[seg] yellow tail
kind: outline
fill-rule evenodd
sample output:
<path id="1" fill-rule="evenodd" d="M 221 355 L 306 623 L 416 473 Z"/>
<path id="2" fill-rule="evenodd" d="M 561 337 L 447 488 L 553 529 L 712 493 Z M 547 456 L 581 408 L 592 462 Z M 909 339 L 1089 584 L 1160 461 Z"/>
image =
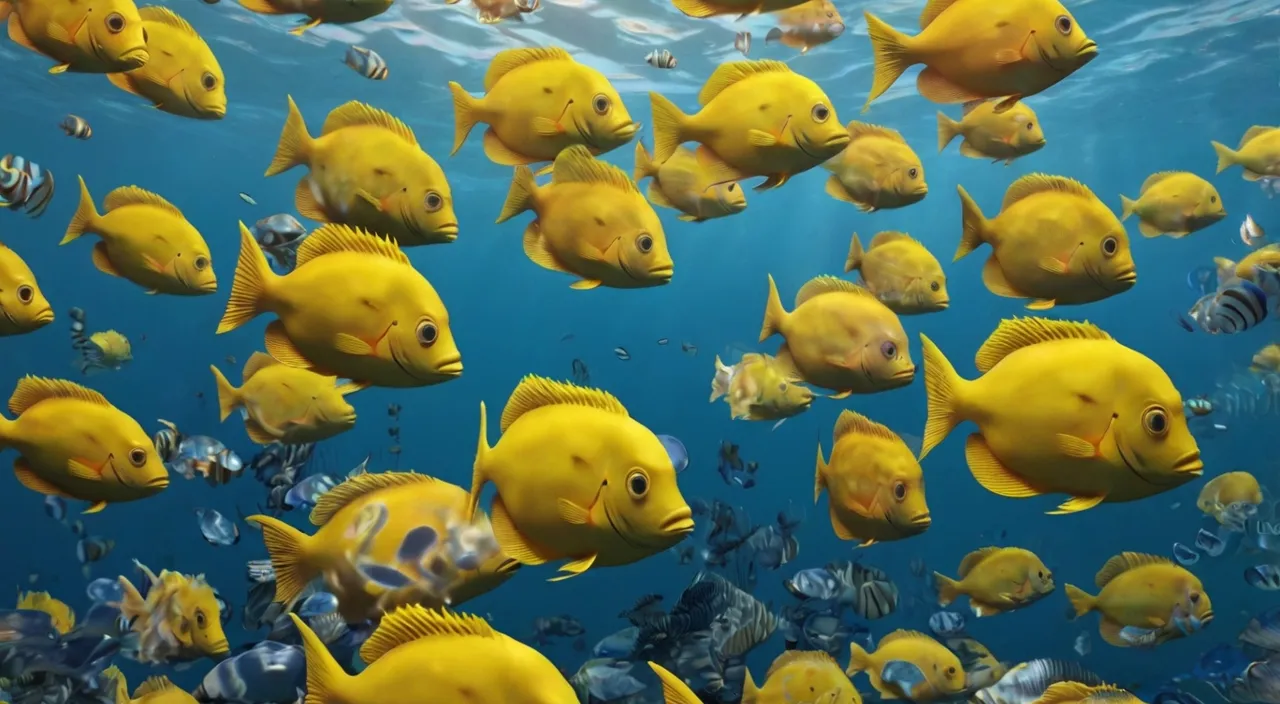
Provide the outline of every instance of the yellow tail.
<path id="1" fill-rule="evenodd" d="M 454 111 L 454 122 L 455 126 L 454 141 L 451 156 L 457 153 L 463 145 L 471 131 L 480 120 L 477 111 L 480 101 L 469 94 L 460 84 L 451 81 L 448 85 L 452 96 Z"/>
<path id="2" fill-rule="evenodd" d="M 114 701 L 118 704 L 130 704 L 127 681 L 124 675 L 117 666 L 113 665 L 102 671 L 101 676 L 105 683 L 114 694 Z"/>
<path id="3" fill-rule="evenodd" d="M 668 99 L 656 92 L 650 92 L 651 110 L 654 122 L 654 160 L 659 163 L 665 163 L 685 140 L 685 132 L 688 116 Z"/>
<path id="4" fill-rule="evenodd" d="M 279 278 L 271 269 L 261 249 L 247 227 L 241 221 L 240 226 L 241 244 L 239 258 L 233 278 L 231 293 L 223 316 L 216 331 L 218 335 L 238 328 L 266 310 L 265 306 L 271 285 Z"/>
<path id="5" fill-rule="evenodd" d="M 1237 152 L 1218 142 L 1215 141 L 1211 143 L 1217 155 L 1217 164 L 1216 173 L 1220 173 L 1226 169 L 1239 163 L 1238 158 L 1239 156 Z"/>
<path id="6" fill-rule="evenodd" d="M 814 495 L 814 503 L 817 503 L 823 490 L 826 488 L 825 474 L 828 469 L 828 465 L 827 461 L 824 457 L 821 442 L 819 442 L 817 448 L 817 452 L 815 472 Z"/>
<path id="7" fill-rule="evenodd" d="M 641 140 L 637 140 L 635 155 L 635 163 L 633 179 L 637 184 L 645 178 L 658 176 L 658 165 L 651 157 Z"/>
<path id="8" fill-rule="evenodd" d="M 750 674 L 749 669 L 744 668 L 744 678 L 740 700 L 740 704 L 756 704 L 760 691 Z"/>
<path id="9" fill-rule="evenodd" d="M 271 4 L 270 0 L 239 0 L 240 4 L 247 9 L 258 14 L 273 15 L 285 14 L 286 12 L 278 8 Z"/>
<path id="10" fill-rule="evenodd" d="M 78 176 L 80 192 L 80 198 L 77 208 L 60 244 L 65 244 L 76 239 L 87 232 L 92 231 L 99 217 L 91 195 L 82 176 Z"/>
<path id="11" fill-rule="evenodd" d="M 239 389 L 233 386 L 221 371 L 215 366 L 211 364 L 210 368 L 215 377 L 220 415 L 220 420 L 224 421 L 241 403 Z"/>
<path id="12" fill-rule="evenodd" d="M 1065 590 L 1066 594 L 1074 611 L 1074 618 L 1078 618 L 1092 611 L 1096 608 L 1097 599 L 1076 586 L 1069 584 L 1065 584 Z"/>
<path id="13" fill-rule="evenodd" d="M 953 261 L 957 261 L 970 253 L 987 241 L 988 221 L 977 204 L 962 186 L 957 185 L 957 189 L 962 205 L 962 217 L 963 229 L 961 241 L 954 256 Z"/>
<path id="14" fill-rule="evenodd" d="M 868 26 L 868 34 L 872 44 L 874 63 L 873 87 L 861 112 L 867 112 L 872 101 L 887 91 L 914 62 L 911 58 L 909 47 L 912 38 L 894 29 L 886 23 L 868 12 L 863 12 Z"/>
<path id="15" fill-rule="evenodd" d="M 779 334 L 788 314 L 783 306 L 773 276 L 768 274 L 769 292 L 759 341 L 763 342 L 774 334 Z"/>
<path id="16" fill-rule="evenodd" d="M 479 434 L 475 459 L 473 465 L 473 475 L 469 498 L 467 514 L 467 520 L 472 521 L 478 512 L 481 494 L 485 485 L 488 481 L 484 470 L 485 461 L 491 449 L 487 439 L 487 411 L 483 400 L 480 407 Z"/>
<path id="17" fill-rule="evenodd" d="M 717 354 L 714 361 L 715 365 L 715 373 L 712 380 L 711 393 L 709 402 L 714 402 L 727 394 L 729 390 L 729 382 L 731 369 L 725 365 Z"/>
<path id="18" fill-rule="evenodd" d="M 266 515 L 253 515 L 244 520 L 260 526 L 276 578 L 276 589 L 275 602 L 290 605 L 319 573 L 309 563 L 308 549 L 312 538 L 284 522 Z"/>
<path id="19" fill-rule="evenodd" d="M 536 207 L 538 187 L 533 172 L 526 166 L 522 165 L 515 168 L 513 177 L 505 203 L 495 223 L 501 223 L 527 210 L 534 210 Z"/>
<path id="20" fill-rule="evenodd" d="M 934 576 L 938 594 L 938 605 L 944 607 L 948 606 L 953 603 L 961 594 L 959 582 L 935 571 Z"/>
<path id="21" fill-rule="evenodd" d="M 265 172 L 265 176 L 269 177 L 286 171 L 296 166 L 307 163 L 314 141 L 308 132 L 304 119 L 292 97 L 288 95 L 288 113 L 272 163 Z"/>
<path id="22" fill-rule="evenodd" d="M 859 240 L 858 236 L 855 232 L 852 237 L 848 255 L 845 265 L 845 272 L 847 273 L 856 270 L 860 270 L 865 253 Z"/>
<path id="23" fill-rule="evenodd" d="M 855 643 L 850 643 L 850 660 L 848 668 L 846 670 L 846 675 L 851 676 L 859 672 L 867 671 L 873 675 L 877 674 L 868 670 L 871 665 L 871 660 L 867 651 Z"/>
<path id="24" fill-rule="evenodd" d="M 953 366 L 936 345 L 925 335 L 921 333 L 927 402 L 927 418 L 922 446 L 919 459 L 923 460 L 928 453 L 942 441 L 961 420 L 957 411 L 958 395 L 965 380 L 959 376 Z"/>
<path id="25" fill-rule="evenodd" d="M 353 678 L 345 672 L 324 643 L 297 614 L 289 613 L 302 639 L 305 654 L 306 692 L 304 704 L 326 704 L 333 702 L 356 701 L 360 697 L 352 698 L 350 693 L 345 691 Z"/>
<path id="26" fill-rule="evenodd" d="M 950 118 L 940 110 L 937 114 L 938 151 L 941 152 L 960 134 L 960 129 L 961 123 Z"/>
<path id="27" fill-rule="evenodd" d="M 684 681 L 655 662 L 649 661 L 649 665 L 661 682 L 665 704 L 701 704 L 701 700 L 689 687 Z"/>
<path id="28" fill-rule="evenodd" d="M 1120 197 L 1121 198 L 1122 212 L 1121 220 L 1122 222 L 1126 220 L 1134 213 L 1134 209 L 1136 205 L 1136 201 L 1130 199 L 1122 194 Z"/>

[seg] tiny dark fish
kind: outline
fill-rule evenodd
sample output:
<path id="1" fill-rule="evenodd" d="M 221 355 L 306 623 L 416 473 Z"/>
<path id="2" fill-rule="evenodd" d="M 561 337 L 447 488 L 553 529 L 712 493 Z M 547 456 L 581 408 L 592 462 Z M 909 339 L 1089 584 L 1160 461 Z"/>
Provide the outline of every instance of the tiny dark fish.
<path id="1" fill-rule="evenodd" d="M 70 526 L 71 532 L 78 537 L 81 537 L 85 535 L 85 526 L 81 520 L 74 520 Z"/>
<path id="2" fill-rule="evenodd" d="M 575 335 L 572 333 L 563 335 L 560 339 L 560 341 L 563 342 L 569 341 L 574 339 Z"/>
<path id="3" fill-rule="evenodd" d="M 580 385 L 589 385 L 591 381 L 590 373 L 586 364 L 583 360 L 575 358 L 572 362 L 572 377 L 574 382 Z"/>
<path id="4" fill-rule="evenodd" d="M 1173 558 L 1180 564 L 1188 567 L 1196 564 L 1200 560 L 1200 555 L 1194 549 L 1176 541 L 1173 546 Z"/>
<path id="5" fill-rule="evenodd" d="M 687 342 L 682 342 L 681 347 L 682 351 L 692 356 L 696 356 L 698 352 L 697 346 L 691 343 Z"/>
<path id="6" fill-rule="evenodd" d="M 100 560 L 110 553 L 116 543 L 112 540 L 94 536 L 86 536 L 77 542 L 76 551 L 77 559 L 83 566 Z"/>
<path id="7" fill-rule="evenodd" d="M 241 200 L 250 205 L 257 205 L 257 201 L 250 195 L 244 192 L 239 192 L 238 195 Z"/>
<path id="8" fill-rule="evenodd" d="M 352 46 L 347 49 L 344 60 L 345 64 L 359 74 L 371 80 L 384 80 L 388 77 L 389 71 L 386 61 L 375 51 L 367 48 L 356 46 Z"/>
<path id="9" fill-rule="evenodd" d="M 67 511 L 65 500 L 59 496 L 47 495 L 44 502 L 44 508 L 47 515 L 51 518 L 60 522 L 65 522 Z"/>
<path id="10" fill-rule="evenodd" d="M 0 158 L 0 208 L 7 208 L 16 212 L 25 211 L 30 218 L 39 218 L 49 206 L 55 191 L 55 182 L 53 174 L 21 156 L 7 154 Z"/>
<path id="11" fill-rule="evenodd" d="M 235 522 L 227 518 L 217 511 L 212 509 L 196 508 L 194 512 L 197 518 L 199 528 L 203 538 L 210 544 L 216 546 L 228 546 L 235 545 L 240 540 L 240 533 Z"/>
<path id="12" fill-rule="evenodd" d="M 677 437 L 660 434 L 656 435 L 663 445 L 671 459 L 676 472 L 679 473 L 684 471 L 689 465 L 689 455 L 684 445 Z"/>
<path id="13" fill-rule="evenodd" d="M 92 128 L 85 119 L 75 115 L 67 115 L 59 125 L 67 135 L 80 140 L 86 140 L 91 138 L 93 133 Z"/>
<path id="14" fill-rule="evenodd" d="M 622 361 L 628 361 L 631 359 L 631 355 L 628 350 L 623 347 L 619 346 L 614 348 L 614 353 L 617 358 Z"/>
<path id="15" fill-rule="evenodd" d="M 651 51 L 645 58 L 646 63 L 656 68 L 663 69 L 672 69 L 676 68 L 678 61 L 669 50 L 663 49 Z"/>
<path id="16" fill-rule="evenodd" d="M 1246 583 L 1260 590 L 1269 591 L 1280 590 L 1280 566 L 1273 564 L 1262 564 L 1245 569 L 1244 576 Z"/>

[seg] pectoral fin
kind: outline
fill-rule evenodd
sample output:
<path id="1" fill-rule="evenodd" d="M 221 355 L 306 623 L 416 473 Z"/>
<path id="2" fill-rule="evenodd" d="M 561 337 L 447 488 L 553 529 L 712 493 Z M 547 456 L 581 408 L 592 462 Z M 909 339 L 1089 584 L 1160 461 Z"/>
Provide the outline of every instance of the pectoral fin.
<path id="1" fill-rule="evenodd" d="M 369 192 L 363 189 L 357 189 L 355 195 L 373 207 L 380 212 L 385 212 L 386 209 L 382 201 Z"/>
<path id="2" fill-rule="evenodd" d="M 566 132 L 562 124 L 557 121 L 543 117 L 537 117 L 532 120 L 532 126 L 534 131 L 538 136 L 547 138 L 562 135 Z"/>
<path id="3" fill-rule="evenodd" d="M 1100 455 L 1097 445 L 1077 436 L 1059 433 L 1055 437 L 1057 448 L 1064 456 L 1081 459 L 1093 459 Z"/>
<path id="4" fill-rule="evenodd" d="M 1003 49 L 996 52 L 995 57 L 996 63 L 1004 65 L 1014 64 L 1026 60 L 1020 51 L 1012 49 Z"/>
<path id="5" fill-rule="evenodd" d="M 1040 259 L 1038 263 L 1038 267 L 1043 270 L 1052 274 L 1059 275 L 1064 275 L 1070 272 L 1067 264 L 1057 257 L 1049 257 L 1047 256 Z"/>
<path id="6" fill-rule="evenodd" d="M 1051 309 L 1055 307 L 1056 301 L 1052 299 L 1036 299 L 1024 306 L 1029 310 L 1042 311 Z"/>
<path id="7" fill-rule="evenodd" d="M 293 29 L 289 30 L 290 34 L 297 36 L 304 34 L 305 32 L 318 26 L 322 23 L 321 19 L 312 18 L 307 22 Z"/>
<path id="8" fill-rule="evenodd" d="M 594 289 L 600 286 L 602 282 L 598 280 L 586 279 L 582 279 L 571 284 L 570 288 L 577 290 L 589 290 Z"/>
<path id="9" fill-rule="evenodd" d="M 758 192 L 778 188 L 784 185 L 790 178 L 790 174 L 775 174 L 767 176 L 766 180 L 752 189 Z"/>
<path id="10" fill-rule="evenodd" d="M 776 147 L 779 143 L 778 137 L 762 130 L 754 129 L 747 130 L 747 139 L 749 144 L 754 147 L 761 148 Z"/>
<path id="11" fill-rule="evenodd" d="M 334 342 L 334 348 L 338 351 L 347 354 L 358 356 L 369 356 L 374 355 L 376 351 L 374 347 L 368 343 L 354 336 L 344 333 L 337 333 Z"/>
<path id="12" fill-rule="evenodd" d="M 1023 478 L 1015 474 L 1001 463 L 999 459 L 993 454 L 983 437 L 979 434 L 972 434 L 967 438 L 965 450 L 967 463 L 975 479 L 990 492 L 1009 498 L 1027 498 L 1043 494 L 1031 485 Z"/>
<path id="13" fill-rule="evenodd" d="M 596 554 L 592 554 L 585 557 L 574 560 L 561 566 L 559 570 L 562 574 L 551 578 L 547 581 L 554 582 L 562 581 L 578 575 L 589 569 L 593 564 L 597 556 Z"/>
<path id="14" fill-rule="evenodd" d="M 68 472 L 72 477 L 92 481 L 97 481 L 101 479 L 102 475 L 102 466 L 96 468 L 85 461 L 81 459 L 72 458 L 67 461 L 67 468 Z"/>
<path id="15" fill-rule="evenodd" d="M 1012 108 L 1022 99 L 1022 95 L 1017 94 L 1007 97 L 995 104 L 993 111 L 994 114 L 1000 114 L 1005 112 Z"/>
<path id="16" fill-rule="evenodd" d="M 1104 501 L 1106 497 L 1104 494 L 1099 496 L 1094 496 L 1074 497 L 1060 504 L 1058 508 L 1054 510 L 1046 512 L 1047 515 L 1065 515 L 1079 512 L 1087 510 L 1096 506 Z"/>
<path id="17" fill-rule="evenodd" d="M 565 498 L 559 498 L 557 501 L 557 509 L 561 520 L 571 525 L 591 525 L 591 518 L 589 509 L 583 507 Z"/>

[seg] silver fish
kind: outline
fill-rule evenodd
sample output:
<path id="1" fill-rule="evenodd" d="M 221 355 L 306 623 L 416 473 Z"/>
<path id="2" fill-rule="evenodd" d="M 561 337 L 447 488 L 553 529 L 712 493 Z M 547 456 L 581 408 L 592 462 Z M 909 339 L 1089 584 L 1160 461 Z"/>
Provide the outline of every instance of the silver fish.
<path id="1" fill-rule="evenodd" d="M 240 533 L 235 522 L 227 518 L 217 511 L 212 509 L 196 508 L 195 513 L 202 536 L 210 544 L 216 546 L 228 546 L 235 545 L 240 540 Z"/>
<path id="2" fill-rule="evenodd" d="M 269 259 L 281 273 L 291 273 L 296 266 L 296 251 L 308 233 L 302 224 L 292 215 L 285 213 L 279 213 L 257 221 L 251 229 L 255 239 Z"/>
<path id="3" fill-rule="evenodd" d="M 751 33 L 747 31 L 739 32 L 735 35 L 734 48 L 744 56 L 748 56 L 751 46 Z"/>
<path id="4" fill-rule="evenodd" d="M 1051 685 L 1061 682 L 1078 682 L 1093 687 L 1103 684 L 1101 678 L 1074 662 L 1049 659 L 1039 659 L 1022 663 L 1009 670 L 998 682 L 977 692 L 974 696 L 974 701 L 980 704 L 1029 704 L 1039 699 Z"/>
<path id="5" fill-rule="evenodd" d="M 64 132 L 69 136 L 82 140 L 86 140 L 91 138 L 93 133 L 92 129 L 86 120 L 78 116 L 69 114 L 59 125 Z"/>
<path id="6" fill-rule="evenodd" d="M 660 50 L 652 50 L 645 58 L 646 63 L 656 68 L 663 69 L 672 69 L 676 68 L 678 62 L 669 50 L 664 49 Z"/>
<path id="7" fill-rule="evenodd" d="M 346 65 L 361 75 L 372 80 L 384 80 L 388 77 L 389 69 L 386 62 L 377 52 L 370 49 L 358 46 L 351 46 L 347 50 L 344 60 Z"/>
<path id="8" fill-rule="evenodd" d="M 1242 223 L 1239 230 L 1241 240 L 1246 246 L 1253 247 L 1261 244 L 1265 239 L 1265 232 L 1261 226 L 1257 224 L 1251 216 L 1247 214 L 1245 219 Z"/>

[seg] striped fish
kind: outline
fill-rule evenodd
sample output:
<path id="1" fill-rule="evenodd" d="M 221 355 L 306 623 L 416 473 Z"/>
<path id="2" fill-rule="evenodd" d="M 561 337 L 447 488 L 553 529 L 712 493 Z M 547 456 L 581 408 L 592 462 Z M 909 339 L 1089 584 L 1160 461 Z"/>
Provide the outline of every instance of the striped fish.
<path id="1" fill-rule="evenodd" d="M 676 68 L 678 61 L 668 49 L 651 51 L 645 58 L 646 63 L 656 68 L 663 69 L 672 69 Z"/>
<path id="2" fill-rule="evenodd" d="M 91 138 L 93 133 L 91 127 L 85 119 L 75 115 L 68 115 L 60 124 L 61 129 L 69 136 L 82 140 L 86 140 Z"/>
<path id="3" fill-rule="evenodd" d="M 980 704 L 1030 704 L 1039 699 L 1050 686 L 1062 682 L 1078 682 L 1092 687 L 1104 684 L 1099 677 L 1075 662 L 1046 659 L 1039 659 L 1022 663 L 1009 670 L 997 683 L 978 691 L 971 700 Z"/>
<path id="4" fill-rule="evenodd" d="M 344 63 L 361 75 L 372 80 L 385 80 L 390 72 L 384 59 L 376 52 L 367 48 L 356 46 L 350 46 L 346 52 Z"/>
<path id="5" fill-rule="evenodd" d="M 1256 325 L 1267 317 L 1267 295 L 1262 288 L 1252 282 L 1245 280 L 1237 280 L 1198 300 L 1187 314 L 1202 330 L 1211 334 L 1233 334 L 1242 332 Z"/>
<path id="6" fill-rule="evenodd" d="M 28 217 L 37 218 L 44 213 L 53 197 L 55 188 L 53 174 L 21 156 L 5 155 L 0 160 L 0 208 L 9 208 L 16 211 L 25 210 Z"/>

